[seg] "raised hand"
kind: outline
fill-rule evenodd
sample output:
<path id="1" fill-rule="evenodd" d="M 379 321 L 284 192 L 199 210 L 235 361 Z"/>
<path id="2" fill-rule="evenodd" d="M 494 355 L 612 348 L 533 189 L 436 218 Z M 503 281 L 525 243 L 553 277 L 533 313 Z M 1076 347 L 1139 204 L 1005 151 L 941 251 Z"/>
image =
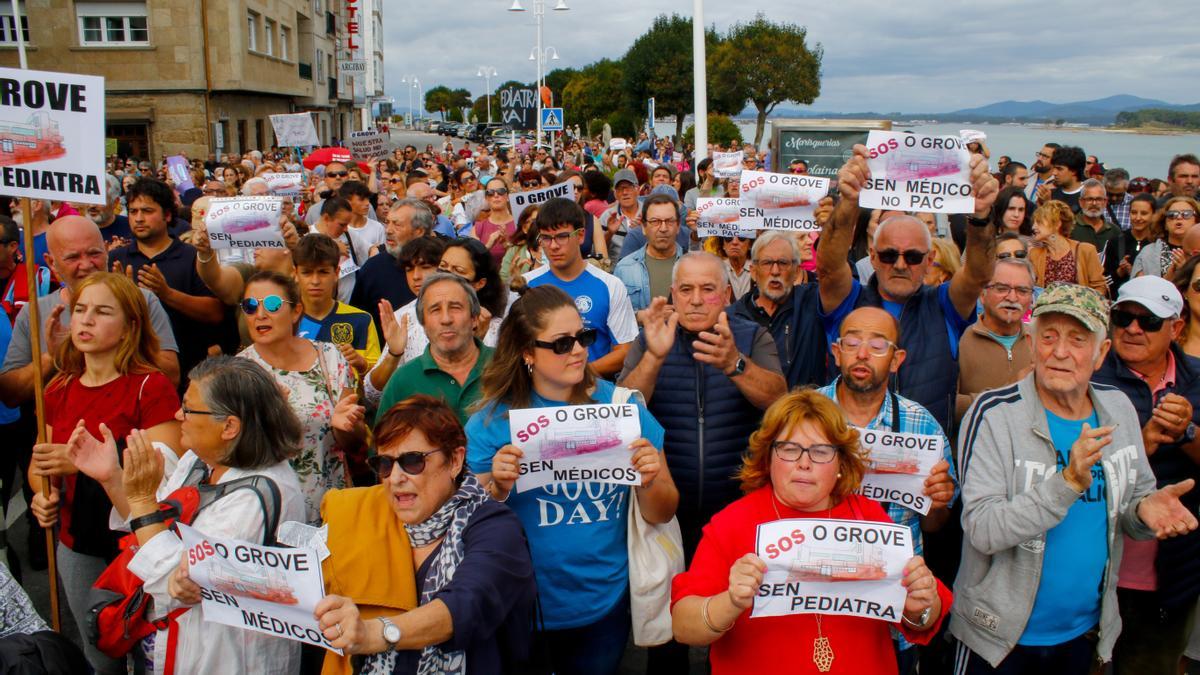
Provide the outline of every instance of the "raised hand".
<path id="1" fill-rule="evenodd" d="M 1196 529 L 1198 524 L 1196 516 L 1185 506 L 1181 503 L 1179 498 L 1191 490 L 1196 483 L 1192 478 L 1181 482 L 1166 486 L 1144 497 L 1138 505 L 1137 510 L 1138 515 L 1147 526 L 1151 528 L 1159 539 L 1164 539 L 1185 534 Z"/>
<path id="2" fill-rule="evenodd" d="M 352 433 L 358 425 L 363 423 L 365 416 L 365 407 L 358 404 L 358 395 L 347 391 L 335 405 L 331 422 L 332 427 L 336 430 L 348 433 Z"/>
<path id="3" fill-rule="evenodd" d="M 80 420 L 66 444 L 68 454 L 77 469 L 103 485 L 120 479 L 122 472 L 118 459 L 118 453 L 114 437 L 106 424 L 101 423 L 99 429 L 103 440 L 95 438 L 87 429 L 82 419 Z"/>
<path id="4" fill-rule="evenodd" d="M 378 304 L 381 328 L 386 343 L 385 347 L 389 354 L 403 354 L 407 344 L 408 314 L 404 315 L 398 323 L 391 303 L 383 298 Z"/>
<path id="5" fill-rule="evenodd" d="M 694 351 L 693 358 L 698 361 L 711 365 L 727 375 L 735 368 L 739 355 L 728 325 L 728 320 L 726 312 L 721 312 L 715 325 L 708 331 L 703 331 L 698 334 L 698 339 L 692 342 Z"/>
<path id="6" fill-rule="evenodd" d="M 131 505 L 135 504 L 152 505 L 157 508 L 156 492 L 162 480 L 164 469 L 164 458 L 146 437 L 143 431 L 135 430 L 127 438 L 127 446 L 124 452 L 124 463 L 122 482 L 126 496 Z"/>
<path id="7" fill-rule="evenodd" d="M 643 331 L 647 351 L 659 359 L 665 358 L 673 345 L 676 338 L 676 330 L 678 323 L 678 316 L 672 306 L 667 305 L 666 297 L 657 297 L 652 299 L 650 305 L 643 313 Z"/>

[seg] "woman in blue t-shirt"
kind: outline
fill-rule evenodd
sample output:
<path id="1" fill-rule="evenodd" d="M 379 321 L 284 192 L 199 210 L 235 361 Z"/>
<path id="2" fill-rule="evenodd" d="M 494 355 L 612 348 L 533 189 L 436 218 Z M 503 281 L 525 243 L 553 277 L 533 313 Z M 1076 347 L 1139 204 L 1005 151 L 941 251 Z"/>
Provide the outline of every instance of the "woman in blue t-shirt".
<path id="1" fill-rule="evenodd" d="M 582 319 L 572 299 L 559 288 L 549 285 L 528 289 L 513 305 L 501 329 L 495 353 L 483 375 L 483 398 L 467 425 L 467 464 L 492 496 L 507 503 L 523 522 L 530 545 L 544 619 L 544 640 L 556 672 L 599 674 L 616 672 L 630 631 L 627 540 L 628 499 L 636 496 L 642 516 L 651 523 L 667 522 L 674 514 L 679 498 L 661 450 L 664 430 L 641 403 L 637 403 L 642 437 L 630 445 L 632 466 L 642 475 L 639 487 L 592 482 L 561 482 L 519 492 L 513 491 L 523 451 L 510 443 L 508 410 L 612 402 L 616 386 L 596 378 L 588 366 L 587 346 L 596 338 L 594 329 L 584 330 Z"/>

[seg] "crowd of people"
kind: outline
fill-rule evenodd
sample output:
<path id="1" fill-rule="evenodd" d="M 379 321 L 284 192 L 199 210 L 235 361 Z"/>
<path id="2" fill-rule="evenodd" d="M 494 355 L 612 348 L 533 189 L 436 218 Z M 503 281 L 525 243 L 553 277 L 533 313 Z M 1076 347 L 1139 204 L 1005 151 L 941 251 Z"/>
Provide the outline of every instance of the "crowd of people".
<path id="1" fill-rule="evenodd" d="M 859 193 L 870 179 L 866 149 L 859 145 L 814 213 L 820 231 L 762 230 L 744 237 L 700 237 L 698 197 L 739 197 L 739 184 L 666 140 L 644 138 L 617 149 L 579 138 L 562 146 L 408 145 L 366 162 L 334 157 L 308 170 L 294 150 L 275 148 L 192 161 L 190 189 L 170 180 L 164 162 L 112 158 L 102 207 L 33 199 L 26 223 L 16 200 L 0 205 L 0 279 L 8 321 L 0 321 L 0 418 L 8 440 L 0 498 L 24 489 L 32 524 L 28 560 L 7 556 L 11 575 L 46 566 L 43 527 L 55 531 L 57 572 L 89 666 L 97 673 L 152 672 L 617 673 L 631 638 L 631 521 L 678 526 L 685 570 L 664 582 L 663 615 L 671 634 L 638 656 L 646 673 L 688 673 L 701 646 L 713 672 L 1089 674 L 1106 662 L 1116 675 L 1173 674 L 1200 656 L 1200 532 L 1200 433 L 1200 158 L 1184 153 L 1169 160 L 1164 181 L 1137 180 L 1073 146 L 1047 143 L 1029 165 L 971 146 L 972 214 L 949 215 L 860 208 Z M 344 654 L 207 621 L 178 534 L 165 523 L 159 503 L 188 485 L 232 486 L 190 522 L 206 535 L 273 545 L 280 521 L 325 528 L 325 596 L 314 612 L 324 641 Z M 756 553 L 758 527 L 776 520 L 817 518 L 897 524 L 911 534 L 913 554 L 902 570 L 903 612 L 892 621 L 820 612 L 751 617 L 768 565 Z M 510 410 L 632 403 L 641 436 L 627 447 L 636 486 L 576 480 L 516 490 L 526 451 L 514 442 Z M 93 585 L 121 553 L 123 537 L 156 627 L 128 654 L 99 648 L 90 624 Z M 302 173 L 301 190 L 281 196 L 283 249 L 214 250 L 205 223 L 214 198 L 272 195 L 269 173 Z M 922 484 L 928 509 L 868 499 L 860 490 L 873 465 L 864 434 L 889 431 L 935 439 L 941 452 Z M 570 181 L 575 199 L 551 198 L 515 211 L 509 196 Z M 771 170 L 771 154 L 747 145 L 709 151 L 742 150 L 744 170 Z M 36 443 L 35 377 L 45 382 L 45 442 Z M 35 257 L 26 261 L 20 247 L 23 227 L 33 230 Z"/>

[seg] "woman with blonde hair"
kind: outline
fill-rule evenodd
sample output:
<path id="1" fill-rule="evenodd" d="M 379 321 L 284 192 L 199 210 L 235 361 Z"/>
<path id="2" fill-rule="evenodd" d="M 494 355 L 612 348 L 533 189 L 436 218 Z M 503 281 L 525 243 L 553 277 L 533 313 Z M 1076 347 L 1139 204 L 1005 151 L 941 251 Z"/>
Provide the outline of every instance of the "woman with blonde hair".
<path id="1" fill-rule="evenodd" d="M 961 267 L 961 253 L 953 241 L 949 239 L 937 237 L 931 240 L 933 256 L 931 265 L 927 268 L 924 284 L 932 286 L 937 286 L 950 280 Z"/>
<path id="2" fill-rule="evenodd" d="M 1088 286 L 1107 297 L 1108 290 L 1097 250 L 1092 244 L 1072 240 L 1069 235 L 1075 224 L 1074 214 L 1066 203 L 1054 199 L 1038 207 L 1033 214 L 1033 235 L 1028 258 L 1035 268 L 1036 286 L 1045 287 L 1056 281 Z"/>
<path id="3" fill-rule="evenodd" d="M 768 566 L 755 552 L 758 526 L 777 520 L 818 518 L 877 523 L 892 523 L 881 505 L 856 493 L 867 469 L 867 458 L 859 443 L 859 432 L 848 423 L 838 404 L 812 389 L 795 390 L 777 401 L 766 411 L 760 428 L 752 434 L 739 476 L 744 496 L 714 516 L 707 526 L 688 570 L 674 578 L 672 585 L 673 632 L 677 641 L 696 646 L 710 645 L 712 673 L 792 673 L 827 672 L 835 665 L 838 672 L 890 675 L 898 672 L 891 634 L 894 628 L 913 644 L 928 644 L 949 611 L 953 595 L 930 571 L 919 555 L 906 561 L 901 582 L 907 593 L 901 615 L 891 622 L 848 615 L 792 614 L 751 619 L 750 612 Z M 780 650 L 794 648 L 795 658 L 779 659 Z"/>

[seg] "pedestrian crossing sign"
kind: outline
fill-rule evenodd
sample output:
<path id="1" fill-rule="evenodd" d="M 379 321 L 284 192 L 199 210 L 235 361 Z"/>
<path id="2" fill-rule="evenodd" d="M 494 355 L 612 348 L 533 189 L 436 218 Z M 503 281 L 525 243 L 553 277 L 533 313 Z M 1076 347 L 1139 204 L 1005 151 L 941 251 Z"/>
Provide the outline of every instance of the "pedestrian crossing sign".
<path id="1" fill-rule="evenodd" d="M 542 129 L 546 131 L 563 131 L 564 125 L 563 108 L 542 108 Z"/>

